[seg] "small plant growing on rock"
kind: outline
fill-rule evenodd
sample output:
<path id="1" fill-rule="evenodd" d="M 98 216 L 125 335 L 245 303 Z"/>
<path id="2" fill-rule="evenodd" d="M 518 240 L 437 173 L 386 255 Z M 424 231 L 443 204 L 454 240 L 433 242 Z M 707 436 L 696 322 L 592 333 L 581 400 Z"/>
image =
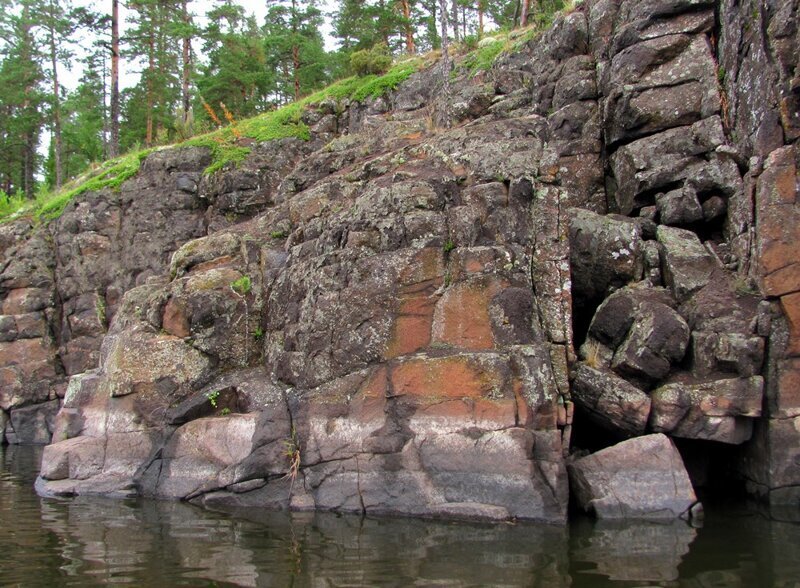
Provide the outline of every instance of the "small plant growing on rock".
<path id="1" fill-rule="evenodd" d="M 585 356 L 584 362 L 591 368 L 597 369 L 601 368 L 600 345 L 599 341 L 591 340 L 585 344 L 584 348 Z"/>
<path id="2" fill-rule="evenodd" d="M 250 277 L 246 275 L 244 275 L 230 284 L 233 291 L 241 296 L 248 294 L 252 290 L 252 285 Z"/>
<path id="3" fill-rule="evenodd" d="M 207 393 L 206 396 L 209 401 L 209 402 L 213 408 L 217 408 L 217 403 L 220 392 L 218 391 L 214 391 Z"/>
<path id="4" fill-rule="evenodd" d="M 259 326 L 258 326 L 254 329 L 253 334 L 253 338 L 255 341 L 259 341 L 263 338 L 264 334 L 264 333 L 263 329 Z"/>
<path id="5" fill-rule="evenodd" d="M 223 416 L 226 416 L 230 414 L 231 412 L 230 408 L 226 407 L 222 409 L 223 410 L 219 413 Z"/>
<path id="6" fill-rule="evenodd" d="M 97 292 L 95 294 L 95 308 L 97 319 L 101 326 L 105 329 L 107 324 L 107 304 L 104 296 Z"/>
<path id="7" fill-rule="evenodd" d="M 444 244 L 443 249 L 444 253 L 447 254 L 454 250 L 456 246 L 455 247 L 455 243 L 451 240 L 449 240 Z"/>
<path id="8" fill-rule="evenodd" d="M 278 230 L 276 231 L 272 231 L 269 236 L 273 239 L 282 239 L 287 237 L 286 233 L 287 232 Z"/>
<path id="9" fill-rule="evenodd" d="M 283 478 L 290 478 L 290 488 L 289 493 L 291 494 L 294 483 L 300 468 L 301 460 L 301 453 L 299 443 L 297 437 L 296 429 L 292 426 L 290 438 L 284 440 L 285 454 L 289 463 L 287 474 Z"/>

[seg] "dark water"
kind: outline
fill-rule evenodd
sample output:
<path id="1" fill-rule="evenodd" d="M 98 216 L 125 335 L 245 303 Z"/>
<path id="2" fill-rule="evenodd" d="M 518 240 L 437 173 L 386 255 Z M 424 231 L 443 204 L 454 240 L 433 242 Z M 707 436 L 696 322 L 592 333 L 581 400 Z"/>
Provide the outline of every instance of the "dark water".
<path id="1" fill-rule="evenodd" d="M 703 528 L 696 530 L 681 522 L 668 525 L 649 524 L 605 525 L 582 519 L 567 528 L 533 525 L 472 525 L 315 514 L 266 513 L 257 511 L 229 514 L 207 512 L 184 504 L 147 501 L 115 501 L 100 499 L 38 499 L 31 490 L 41 450 L 26 447 L 0 449 L 0 586 L 87 586 L 101 584 L 215 586 L 500 586 L 583 587 L 659 585 L 689 587 L 800 586 L 800 524 L 770 521 L 754 512 L 740 511 L 710 512 Z"/>

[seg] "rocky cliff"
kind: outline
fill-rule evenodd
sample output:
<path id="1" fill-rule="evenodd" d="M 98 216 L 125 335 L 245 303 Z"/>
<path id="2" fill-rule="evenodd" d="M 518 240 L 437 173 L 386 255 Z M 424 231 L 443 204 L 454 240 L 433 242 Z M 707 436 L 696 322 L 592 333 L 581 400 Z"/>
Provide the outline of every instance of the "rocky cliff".
<path id="1" fill-rule="evenodd" d="M 797 0 L 590 0 L 477 76 L 457 66 L 449 100 L 443 100 L 437 66 L 418 73 L 385 97 L 350 103 L 329 100 L 305 111 L 312 138 L 259 143 L 240 166 L 204 176 L 212 154 L 200 147 L 155 152 L 120 190 L 88 194 L 69 205 L 60 219 L 43 226 L 18 223 L 1 227 L 0 422 L 8 442 L 47 442 L 38 489 L 51 494 L 95 493 L 189 499 L 205 505 L 263 506 L 439 516 L 565 520 L 569 496 L 601 516 L 677 516 L 693 506 L 696 490 L 736 480 L 773 505 L 799 505 L 800 477 L 800 213 L 797 178 L 800 86 Z"/>

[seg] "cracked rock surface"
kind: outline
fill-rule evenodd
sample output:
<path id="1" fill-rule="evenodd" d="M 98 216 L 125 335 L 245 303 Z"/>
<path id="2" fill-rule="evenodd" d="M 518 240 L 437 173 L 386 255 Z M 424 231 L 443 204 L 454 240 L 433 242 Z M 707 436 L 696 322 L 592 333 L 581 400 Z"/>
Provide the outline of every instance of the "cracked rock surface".
<path id="1" fill-rule="evenodd" d="M 433 124 L 447 119 L 434 68 L 416 74 L 384 98 L 309 109 L 310 142 L 288 139 L 257 144 L 240 167 L 203 175 L 212 155 L 199 147 L 154 152 L 119 192 L 90 193 L 69 205 L 61 218 L 41 227 L 22 222 L 0 226 L 0 425 L 6 441 L 47 443 L 37 489 L 44 494 L 142 495 L 216 505 L 390 513 L 430 517 L 565 521 L 570 490 L 601 517 L 678 516 L 691 506 L 703 476 L 687 476 L 683 461 L 698 463 L 720 447 L 750 491 L 776 504 L 797 505 L 800 497 L 800 308 L 798 162 L 797 2 L 589 0 L 555 22 L 552 28 L 474 77 L 458 68 L 452 77 L 452 127 Z M 588 422 L 604 447 L 584 447 L 580 428 Z"/>

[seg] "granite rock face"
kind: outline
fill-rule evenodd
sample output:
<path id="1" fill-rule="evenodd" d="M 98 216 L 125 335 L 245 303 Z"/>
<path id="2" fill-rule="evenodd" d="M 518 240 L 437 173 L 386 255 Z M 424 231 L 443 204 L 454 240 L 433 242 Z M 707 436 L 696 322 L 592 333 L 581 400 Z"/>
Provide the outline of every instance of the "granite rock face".
<path id="1" fill-rule="evenodd" d="M 241 166 L 204 175 L 211 154 L 199 148 L 153 152 L 120 191 L 88 194 L 70 204 L 59 219 L 39 228 L 21 223 L 0 226 L 0 424 L 10 442 L 47 442 L 38 491 L 51 494 L 97 493 L 191 500 L 200 504 L 404 514 L 439 517 L 565 521 L 571 476 L 572 491 L 601 516 L 680 516 L 695 500 L 670 436 L 690 439 L 699 454 L 722 446 L 751 491 L 778 503 L 797 504 L 800 342 L 800 275 L 797 271 L 797 6 L 786 0 L 769 7 L 712 0 L 590 0 L 557 20 L 551 29 L 475 77 L 456 65 L 450 106 L 437 92 L 438 67 L 417 73 L 387 96 L 358 103 L 323 102 L 304 113 L 312 139 L 257 143 Z M 590 475 L 607 453 L 630 458 L 626 480 L 641 474 L 642 487 L 612 506 Z M 651 503 L 647 488 L 680 478 L 680 491 Z M 597 426 L 596 444 L 610 447 L 588 456 L 578 426 Z M 759 17 L 744 28 L 743 14 Z"/>

